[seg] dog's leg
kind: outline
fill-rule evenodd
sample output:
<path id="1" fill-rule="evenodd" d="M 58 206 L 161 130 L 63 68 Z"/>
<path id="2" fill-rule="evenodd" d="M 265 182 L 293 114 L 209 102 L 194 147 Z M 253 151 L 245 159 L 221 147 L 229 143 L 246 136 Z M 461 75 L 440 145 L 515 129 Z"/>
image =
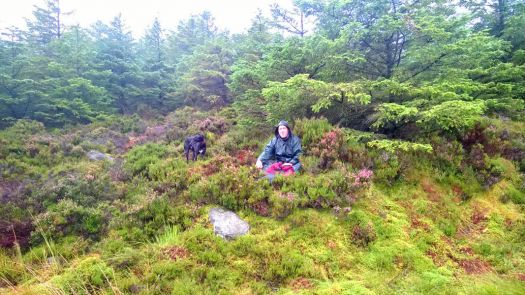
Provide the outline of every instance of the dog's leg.
<path id="1" fill-rule="evenodd" d="M 184 154 L 186 158 L 187 164 L 189 159 L 189 157 L 188 159 L 189 151 L 187 143 L 187 140 L 185 140 L 184 145 Z"/>

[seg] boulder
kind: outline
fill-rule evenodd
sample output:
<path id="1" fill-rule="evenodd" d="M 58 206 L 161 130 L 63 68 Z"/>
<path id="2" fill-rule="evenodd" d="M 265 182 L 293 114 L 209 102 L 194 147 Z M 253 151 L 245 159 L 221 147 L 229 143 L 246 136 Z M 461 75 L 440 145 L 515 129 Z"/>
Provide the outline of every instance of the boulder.
<path id="1" fill-rule="evenodd" d="M 95 161 L 106 160 L 111 161 L 115 160 L 110 156 L 106 154 L 95 150 L 92 150 L 87 153 L 87 156 L 90 160 Z"/>
<path id="2" fill-rule="evenodd" d="M 249 231 L 250 227 L 248 223 L 240 218 L 238 215 L 231 211 L 226 210 L 219 208 L 212 208 L 209 213 L 210 220 L 214 227 L 214 232 L 223 238 L 228 239 L 233 239 L 239 236 L 245 235 Z"/>

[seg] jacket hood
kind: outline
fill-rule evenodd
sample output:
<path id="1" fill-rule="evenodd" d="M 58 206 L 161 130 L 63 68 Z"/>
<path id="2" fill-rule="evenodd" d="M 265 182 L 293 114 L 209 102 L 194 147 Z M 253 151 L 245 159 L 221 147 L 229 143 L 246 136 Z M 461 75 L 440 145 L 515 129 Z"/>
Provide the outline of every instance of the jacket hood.
<path id="1" fill-rule="evenodd" d="M 275 126 L 275 130 L 274 132 L 276 137 L 280 137 L 278 131 L 279 126 L 286 126 L 288 130 L 288 137 L 286 138 L 291 138 L 292 136 L 292 132 L 290 127 L 289 126 L 288 122 L 284 120 L 282 120 Z"/>

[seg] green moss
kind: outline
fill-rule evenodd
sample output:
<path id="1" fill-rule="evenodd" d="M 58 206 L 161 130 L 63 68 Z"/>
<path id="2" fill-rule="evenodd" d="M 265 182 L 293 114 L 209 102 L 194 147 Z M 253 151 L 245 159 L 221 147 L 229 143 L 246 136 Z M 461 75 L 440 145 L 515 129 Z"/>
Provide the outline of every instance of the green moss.
<path id="1" fill-rule="evenodd" d="M 471 279 L 463 281 L 463 286 L 459 289 L 462 293 L 467 294 L 480 294 L 485 295 L 508 294 L 523 294 L 525 291 L 525 285 L 521 282 L 517 280 L 504 280 L 493 275 L 485 275 L 475 279 Z"/>
<path id="2" fill-rule="evenodd" d="M 414 294 L 457 294 L 455 287 L 451 287 L 454 283 L 453 273 L 444 269 L 435 269 L 437 270 L 424 271 L 420 273 L 414 273 L 402 283 L 398 284 L 399 287 L 404 289 L 407 293 Z"/>
<path id="3" fill-rule="evenodd" d="M 455 235 L 457 231 L 457 226 L 455 221 L 446 219 L 442 219 L 444 220 L 440 220 L 437 224 L 439 229 L 447 236 L 451 237 Z"/>
<path id="4" fill-rule="evenodd" d="M 263 276 L 264 279 L 271 282 L 283 282 L 284 280 L 304 275 L 309 275 L 311 272 L 311 268 L 312 264 L 311 260 L 303 256 L 299 251 L 289 246 L 287 247 L 280 247 L 274 250 L 267 249 L 266 257 L 264 260 L 265 264 Z"/>
<path id="5" fill-rule="evenodd" d="M 184 232 L 181 236 L 181 245 L 185 246 L 192 255 L 201 263 L 211 266 L 224 265 L 226 253 L 226 241 L 215 235 L 212 229 L 205 228 L 200 226 L 198 226 L 189 231 Z"/>
<path id="6" fill-rule="evenodd" d="M 364 286 L 363 282 L 356 281 L 340 280 L 342 281 L 330 282 L 321 282 L 316 290 L 316 294 L 329 295 L 334 295 L 338 294 L 351 295 L 355 294 L 358 295 L 373 295 L 377 293 Z"/>
<path id="7" fill-rule="evenodd" d="M 166 281 L 170 281 L 181 277 L 187 274 L 186 267 L 190 266 L 194 267 L 194 265 L 189 265 L 185 262 L 169 261 L 156 261 L 154 265 L 152 266 L 151 271 L 148 277 L 148 281 L 152 283 L 158 280 Z"/>
<path id="8" fill-rule="evenodd" d="M 198 284 L 195 280 L 189 277 L 186 277 L 172 281 L 172 290 L 171 294 L 174 295 L 186 295 L 201 294 L 205 293 L 202 284 Z"/>

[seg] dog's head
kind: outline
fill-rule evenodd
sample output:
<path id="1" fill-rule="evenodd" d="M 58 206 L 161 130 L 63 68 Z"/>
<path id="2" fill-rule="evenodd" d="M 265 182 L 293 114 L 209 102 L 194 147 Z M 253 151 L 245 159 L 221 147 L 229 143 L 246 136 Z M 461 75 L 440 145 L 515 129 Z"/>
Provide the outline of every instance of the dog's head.
<path id="1" fill-rule="evenodd" d="M 200 134 L 199 134 L 192 136 L 191 139 L 193 142 L 205 142 L 205 140 L 204 135 Z"/>

